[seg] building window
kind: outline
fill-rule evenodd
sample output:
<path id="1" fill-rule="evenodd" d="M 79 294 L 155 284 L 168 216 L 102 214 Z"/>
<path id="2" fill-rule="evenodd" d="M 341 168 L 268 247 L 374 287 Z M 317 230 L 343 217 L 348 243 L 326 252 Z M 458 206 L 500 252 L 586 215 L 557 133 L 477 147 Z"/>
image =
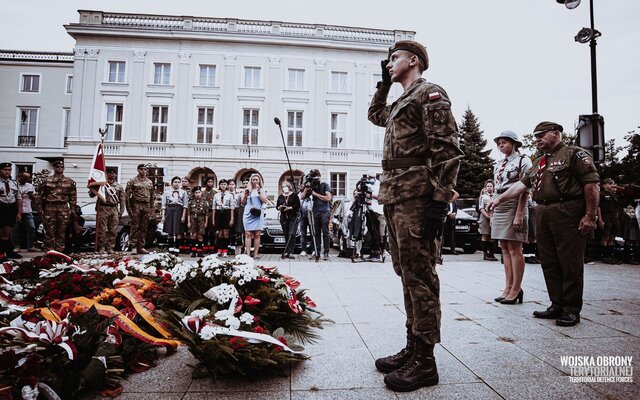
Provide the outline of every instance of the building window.
<path id="1" fill-rule="evenodd" d="M 372 149 L 377 150 L 382 150 L 384 140 L 385 128 L 376 126 L 373 126 L 372 139 Z"/>
<path id="2" fill-rule="evenodd" d="M 261 88 L 261 67 L 244 67 L 244 87 L 249 88 Z"/>
<path id="3" fill-rule="evenodd" d="M 199 85 L 201 86 L 214 87 L 216 80 L 216 65 L 200 65 Z"/>
<path id="4" fill-rule="evenodd" d="M 73 75 L 68 75 L 66 76 L 65 87 L 65 93 L 67 94 L 71 94 L 72 92 Z"/>
<path id="5" fill-rule="evenodd" d="M 157 85 L 169 85 L 171 81 L 171 64 L 167 63 L 154 63 L 154 76 L 153 83 Z"/>
<path id="6" fill-rule="evenodd" d="M 125 77 L 126 63 L 123 61 L 109 61 L 108 64 L 109 71 L 108 72 L 108 82 L 113 83 L 125 83 Z"/>
<path id="7" fill-rule="evenodd" d="M 37 134 L 38 119 L 39 109 L 35 108 L 19 108 L 19 123 L 18 146 L 35 146 L 35 142 Z"/>
<path id="8" fill-rule="evenodd" d="M 259 109 L 243 109 L 243 139 L 242 143 L 248 145 L 258 145 L 259 121 Z"/>
<path id="9" fill-rule="evenodd" d="M 65 139 L 69 137 L 70 129 L 70 108 L 63 108 L 63 131 L 64 137 Z"/>
<path id="10" fill-rule="evenodd" d="M 197 143 L 209 143 L 207 144 L 213 143 L 213 125 L 214 107 L 198 107 L 197 135 Z"/>
<path id="11" fill-rule="evenodd" d="M 33 164 L 13 164 L 15 165 L 16 177 L 18 177 L 21 173 L 26 172 L 33 176 L 33 172 L 34 166 Z"/>
<path id="12" fill-rule="evenodd" d="M 346 130 L 346 123 L 347 113 L 331 113 L 331 148 L 344 148 L 345 144 L 344 141 Z"/>
<path id="13" fill-rule="evenodd" d="M 22 75 L 22 79 L 21 92 L 40 92 L 40 75 L 35 75 L 26 74 Z"/>
<path id="14" fill-rule="evenodd" d="M 287 128 L 287 146 L 302 146 L 303 122 L 303 111 L 288 111 Z"/>
<path id="15" fill-rule="evenodd" d="M 346 173 L 330 173 L 331 181 L 330 183 L 332 191 L 333 196 L 342 197 L 346 197 Z"/>
<path id="16" fill-rule="evenodd" d="M 331 71 L 331 91 L 334 92 L 347 93 L 347 79 L 348 75 L 347 72 L 341 72 Z"/>
<path id="17" fill-rule="evenodd" d="M 300 90 L 298 91 L 304 90 L 304 78 L 305 70 L 301 69 L 288 69 L 288 89 L 291 90 Z"/>
<path id="18" fill-rule="evenodd" d="M 168 106 L 153 106 L 152 109 L 151 132 L 151 142 L 166 142 L 167 138 L 168 122 Z"/>
<path id="19" fill-rule="evenodd" d="M 106 113 L 105 124 L 107 128 L 106 138 L 104 139 L 112 141 L 122 141 L 123 110 L 123 105 L 114 103 L 106 103 Z"/>

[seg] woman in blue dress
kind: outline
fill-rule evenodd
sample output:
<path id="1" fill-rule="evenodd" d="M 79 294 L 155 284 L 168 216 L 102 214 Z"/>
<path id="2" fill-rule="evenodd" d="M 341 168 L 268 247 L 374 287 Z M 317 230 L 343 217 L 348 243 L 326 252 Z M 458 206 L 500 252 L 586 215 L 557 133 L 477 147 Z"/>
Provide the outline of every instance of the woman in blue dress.
<path id="1" fill-rule="evenodd" d="M 245 190 L 240 203 L 244 206 L 243 221 L 245 232 L 245 251 L 247 255 L 251 255 L 251 250 L 252 238 L 254 248 L 253 257 L 257 258 L 260 246 L 260 236 L 264 223 L 263 205 L 267 203 L 268 201 L 260 175 L 256 174 L 252 174 L 249 181 L 249 185 Z"/>

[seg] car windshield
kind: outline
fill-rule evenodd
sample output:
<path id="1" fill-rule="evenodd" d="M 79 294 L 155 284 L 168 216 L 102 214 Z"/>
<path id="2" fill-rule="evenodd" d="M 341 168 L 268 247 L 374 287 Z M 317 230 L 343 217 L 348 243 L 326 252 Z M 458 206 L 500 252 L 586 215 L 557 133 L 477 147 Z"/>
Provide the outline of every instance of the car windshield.
<path id="1" fill-rule="evenodd" d="M 275 207 L 271 206 L 266 208 L 265 208 L 264 212 L 265 216 L 265 221 L 274 221 L 279 222 L 279 212 Z"/>
<path id="2" fill-rule="evenodd" d="M 466 212 L 459 208 L 456 214 L 457 218 L 474 218 Z"/>

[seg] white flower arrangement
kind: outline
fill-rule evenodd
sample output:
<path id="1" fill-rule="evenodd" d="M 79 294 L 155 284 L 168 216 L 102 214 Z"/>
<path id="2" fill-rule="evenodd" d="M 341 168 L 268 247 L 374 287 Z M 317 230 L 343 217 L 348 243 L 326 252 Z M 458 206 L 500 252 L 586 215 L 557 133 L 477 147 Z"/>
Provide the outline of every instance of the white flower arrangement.
<path id="1" fill-rule="evenodd" d="M 228 302 L 232 299 L 238 297 L 238 292 L 236 288 L 232 285 L 226 284 L 223 284 L 213 287 L 203 294 L 206 297 L 222 305 Z"/>

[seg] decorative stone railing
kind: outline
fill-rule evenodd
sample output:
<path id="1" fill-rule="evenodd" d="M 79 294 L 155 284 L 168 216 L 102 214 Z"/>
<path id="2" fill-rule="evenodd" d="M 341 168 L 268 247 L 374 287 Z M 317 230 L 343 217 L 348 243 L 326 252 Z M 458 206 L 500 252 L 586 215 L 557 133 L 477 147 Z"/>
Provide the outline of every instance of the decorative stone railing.
<path id="1" fill-rule="evenodd" d="M 301 37 L 308 38 L 382 44 L 391 44 L 397 40 L 404 39 L 414 39 L 416 32 L 408 31 L 370 29 L 328 25 L 249 20 L 225 18 L 213 18 L 182 16 L 171 16 L 140 14 L 110 13 L 98 11 L 90 11 L 80 10 L 80 25 L 96 25 L 131 28 L 183 31 L 203 31 L 236 33 L 276 37 Z"/>
<path id="2" fill-rule="evenodd" d="M 42 61 L 52 61 L 73 62 L 74 58 L 73 53 L 54 53 L 38 52 L 16 51 L 15 52 L 9 51 L 0 51 L 0 59 L 7 60 L 19 60 Z"/>

